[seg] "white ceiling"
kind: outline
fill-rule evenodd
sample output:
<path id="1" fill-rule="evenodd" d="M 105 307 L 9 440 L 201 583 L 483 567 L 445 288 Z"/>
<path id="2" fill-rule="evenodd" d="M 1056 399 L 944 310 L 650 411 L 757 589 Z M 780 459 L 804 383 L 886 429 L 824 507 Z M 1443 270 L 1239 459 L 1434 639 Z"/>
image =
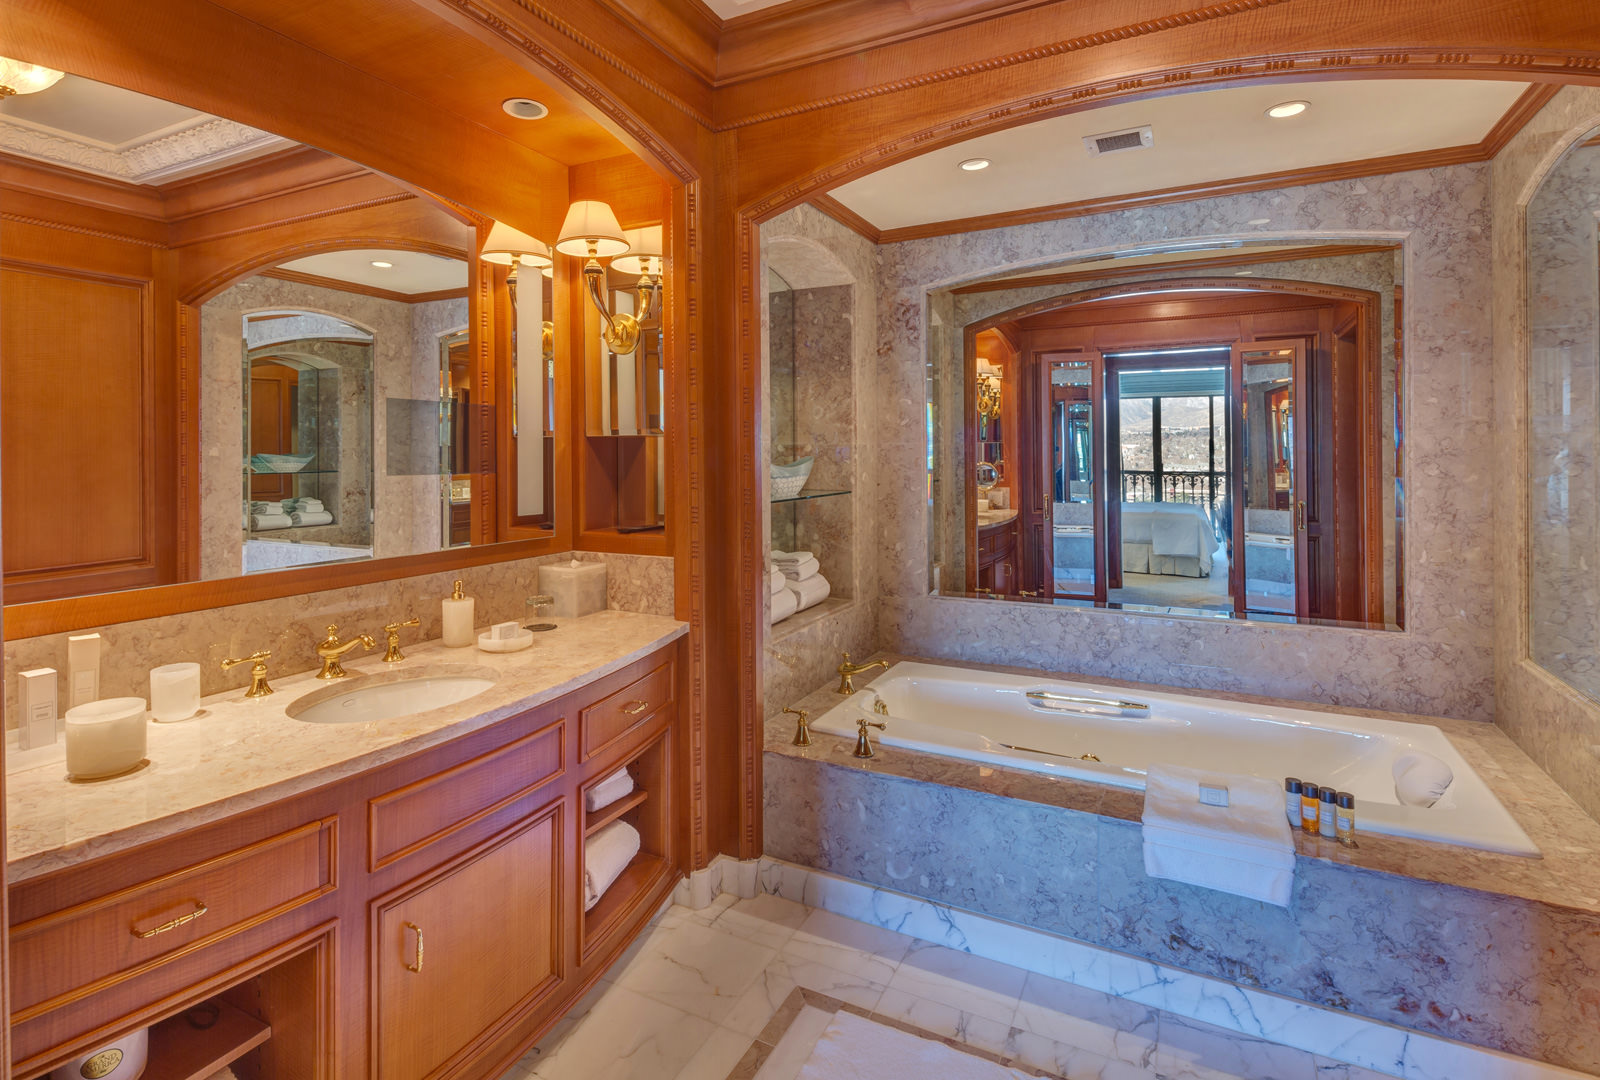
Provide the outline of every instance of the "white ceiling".
<path id="1" fill-rule="evenodd" d="M 195 175 L 294 145 L 288 140 L 194 109 L 69 74 L 52 87 L 37 93 L 0 99 L 0 151 L 126 182 L 155 184 Z"/>
<path id="2" fill-rule="evenodd" d="M 705 0 L 706 5 L 723 20 L 727 20 L 756 11 L 781 5 L 793 0 Z"/>
<path id="3" fill-rule="evenodd" d="M 461 260 L 417 252 L 377 249 L 350 249 L 305 257 L 280 264 L 282 268 L 346 282 L 408 294 L 426 293 L 467 288 L 468 282 L 467 264 Z M 373 267 L 372 261 L 387 261 L 394 264 L 388 269 Z"/>
<path id="4" fill-rule="evenodd" d="M 832 196 L 878 228 L 889 229 L 1274 172 L 1475 143 L 1481 140 L 1526 88 L 1526 84 L 1497 80 L 1361 80 L 1266 84 L 1172 95 L 1065 115 L 981 136 L 888 167 L 830 191 Z M 1081 138 L 1151 124 L 1155 140 L 1150 148 L 1091 157 Z M 1273 104 L 1296 99 L 1310 102 L 1310 108 L 1297 117 L 1275 121 L 1264 114 Z M 992 160 L 989 169 L 962 172 L 959 162 L 976 156 Z"/>

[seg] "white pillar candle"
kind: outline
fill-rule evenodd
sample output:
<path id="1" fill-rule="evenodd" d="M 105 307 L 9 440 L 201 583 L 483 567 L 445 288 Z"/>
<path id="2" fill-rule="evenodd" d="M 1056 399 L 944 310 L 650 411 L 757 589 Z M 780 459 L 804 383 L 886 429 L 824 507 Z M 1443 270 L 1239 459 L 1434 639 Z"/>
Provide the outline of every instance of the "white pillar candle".
<path id="1" fill-rule="evenodd" d="M 200 665 L 195 662 L 182 662 L 157 667 L 150 671 L 150 710 L 155 722 L 174 722 L 190 719 L 199 711 L 201 694 Z"/>
<path id="2" fill-rule="evenodd" d="M 143 698 L 127 697 L 106 699 L 74 707 L 65 715 L 67 769 L 73 779 L 84 780 L 112 776 L 132 769 L 144 759 L 147 745 L 146 703 Z"/>

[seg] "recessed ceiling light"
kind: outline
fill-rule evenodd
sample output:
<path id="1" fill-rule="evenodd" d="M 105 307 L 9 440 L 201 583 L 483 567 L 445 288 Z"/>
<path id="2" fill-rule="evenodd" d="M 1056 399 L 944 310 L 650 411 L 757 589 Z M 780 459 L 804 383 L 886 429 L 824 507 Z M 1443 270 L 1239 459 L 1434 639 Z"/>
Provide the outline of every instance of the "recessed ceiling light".
<path id="1" fill-rule="evenodd" d="M 1262 217 L 1264 218 L 1254 218 L 1247 221 L 1247 225 L 1258 226 L 1265 225 L 1270 223 L 1271 219 Z"/>
<path id="2" fill-rule="evenodd" d="M 971 172 L 980 171 L 987 168 L 991 165 L 990 159 L 980 157 L 963 160 L 959 166 L 962 170 Z"/>
<path id="3" fill-rule="evenodd" d="M 393 262 L 382 260 L 373 260 L 370 264 L 373 268 L 387 269 L 393 267 Z"/>
<path id="4" fill-rule="evenodd" d="M 1309 102 L 1302 100 L 1295 100 L 1277 104 L 1266 110 L 1266 115 L 1271 118 L 1280 119 L 1294 117 L 1306 111 L 1309 107 Z"/>
<path id="5" fill-rule="evenodd" d="M 502 102 L 502 109 L 509 115 L 517 119 L 530 120 L 542 119 L 548 115 L 549 109 L 540 102 L 529 98 L 513 97 Z"/>

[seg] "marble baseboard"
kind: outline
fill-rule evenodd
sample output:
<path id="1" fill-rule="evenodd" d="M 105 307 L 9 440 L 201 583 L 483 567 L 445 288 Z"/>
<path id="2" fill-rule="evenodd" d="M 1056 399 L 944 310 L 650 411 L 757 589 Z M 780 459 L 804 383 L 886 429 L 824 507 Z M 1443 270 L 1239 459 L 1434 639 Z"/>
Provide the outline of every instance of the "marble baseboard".
<path id="1" fill-rule="evenodd" d="M 738 861 L 723 856 L 681 883 L 673 901 L 683 906 L 707 907 L 722 893 L 743 897 L 764 893 L 1050 977 L 1233 1032 L 1249 1043 L 1265 1041 L 1405 1080 L 1580 1080 L 1589 1074 L 1431 1036 L 1162 965 L 1128 955 L 773 858 Z M 1328 1076 L 1342 1075 L 1335 1066 L 1324 1070 Z"/>

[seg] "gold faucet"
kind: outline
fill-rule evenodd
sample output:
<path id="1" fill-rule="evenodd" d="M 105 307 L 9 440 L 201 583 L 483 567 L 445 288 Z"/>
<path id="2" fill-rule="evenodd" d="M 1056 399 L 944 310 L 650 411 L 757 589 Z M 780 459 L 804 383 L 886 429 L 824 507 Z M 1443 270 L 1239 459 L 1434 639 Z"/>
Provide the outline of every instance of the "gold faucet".
<path id="1" fill-rule="evenodd" d="M 869 727 L 875 727 L 880 730 L 886 730 L 886 723 L 870 721 L 861 716 L 858 720 L 858 737 L 853 756 L 857 758 L 871 758 L 875 756 L 875 752 L 870 740 L 868 731 Z"/>
<path id="2" fill-rule="evenodd" d="M 337 634 L 337 625 L 329 624 L 327 637 L 316 645 L 316 652 L 323 662 L 322 670 L 317 675 L 317 679 L 328 680 L 345 677 L 347 673 L 340 662 L 340 658 L 358 645 L 371 649 L 377 644 L 372 635 L 362 634 L 342 644 Z"/>
<path id="3" fill-rule="evenodd" d="M 407 620 L 386 625 L 383 629 L 387 637 L 387 649 L 381 660 L 385 663 L 397 663 L 405 659 L 399 644 L 399 630 L 404 627 L 420 626 L 420 617 L 414 616 Z"/>
<path id="4" fill-rule="evenodd" d="M 267 681 L 267 668 L 264 661 L 272 656 L 271 651 L 258 651 L 247 657 L 222 659 L 220 666 L 225 671 L 244 663 L 251 663 L 251 684 L 245 695 L 247 699 L 266 697 L 274 692 Z"/>
<path id="5" fill-rule="evenodd" d="M 792 740 L 792 745 L 806 747 L 811 745 L 809 726 L 809 715 L 807 710 L 784 707 L 782 713 L 797 715 L 798 724 L 795 736 Z"/>
<path id="6" fill-rule="evenodd" d="M 862 664 L 851 664 L 849 652 L 843 654 L 843 661 L 836 670 L 840 677 L 840 683 L 836 693 L 843 695 L 854 694 L 853 675 L 877 668 L 882 668 L 887 670 L 890 665 L 886 660 L 881 659 Z"/>

